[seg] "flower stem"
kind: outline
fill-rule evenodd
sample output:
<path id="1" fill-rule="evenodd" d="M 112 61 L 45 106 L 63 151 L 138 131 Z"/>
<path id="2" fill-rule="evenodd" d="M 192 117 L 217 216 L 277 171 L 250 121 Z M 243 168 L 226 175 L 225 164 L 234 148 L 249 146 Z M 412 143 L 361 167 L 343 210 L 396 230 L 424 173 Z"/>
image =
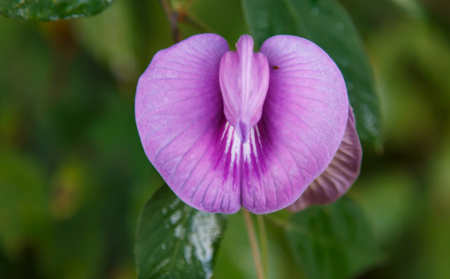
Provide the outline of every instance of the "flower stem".
<path id="1" fill-rule="evenodd" d="M 185 14 L 181 15 L 179 21 L 196 29 L 202 32 L 207 33 L 218 33 L 211 28 L 203 22 L 188 11 L 186 11 Z"/>
<path id="2" fill-rule="evenodd" d="M 245 209 L 243 209 L 243 214 L 251 246 L 255 265 L 256 270 L 258 279 L 264 279 L 264 274 L 263 269 L 261 263 L 260 255 L 255 232 L 253 226 L 253 224 L 250 213 Z"/>
<path id="3" fill-rule="evenodd" d="M 264 219 L 262 215 L 257 215 L 258 231 L 259 229 L 260 237 L 260 243 L 262 259 L 262 263 L 265 277 L 267 278 L 268 274 L 268 244 L 267 235 L 265 227 Z"/>
<path id="4" fill-rule="evenodd" d="M 182 39 L 180 31 L 179 31 L 177 23 L 178 23 L 178 13 L 172 10 L 171 6 L 168 0 L 159 0 L 160 3 L 169 21 L 171 28 L 173 39 L 175 43 L 179 43 Z"/>

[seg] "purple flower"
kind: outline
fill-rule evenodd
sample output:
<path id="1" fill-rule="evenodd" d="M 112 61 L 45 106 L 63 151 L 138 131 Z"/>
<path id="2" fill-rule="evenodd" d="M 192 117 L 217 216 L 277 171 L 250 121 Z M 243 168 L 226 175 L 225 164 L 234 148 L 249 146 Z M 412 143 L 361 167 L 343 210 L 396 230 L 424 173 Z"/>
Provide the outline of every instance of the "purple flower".
<path id="1" fill-rule="evenodd" d="M 322 204 L 334 201 L 345 193 L 358 176 L 361 162 L 362 153 L 343 77 L 335 63 L 321 48 L 306 39 L 285 35 L 274 36 L 266 40 L 258 53 L 253 53 L 253 39 L 247 35 L 242 35 L 236 46 L 237 52 L 229 52 L 227 42 L 220 36 L 213 34 L 201 34 L 189 38 L 167 49 L 158 52 L 138 82 L 135 105 L 137 126 L 146 155 L 178 197 L 191 206 L 200 210 L 212 212 L 235 213 L 243 206 L 253 213 L 262 214 L 279 210 L 288 206 L 292 210 L 300 210 L 313 204 Z"/>

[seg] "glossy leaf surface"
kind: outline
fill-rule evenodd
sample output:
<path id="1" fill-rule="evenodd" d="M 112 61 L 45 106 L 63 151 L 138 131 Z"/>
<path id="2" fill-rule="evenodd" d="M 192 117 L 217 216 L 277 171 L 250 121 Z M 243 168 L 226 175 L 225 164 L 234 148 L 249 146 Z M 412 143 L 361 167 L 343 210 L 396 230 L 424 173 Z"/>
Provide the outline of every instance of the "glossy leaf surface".
<path id="1" fill-rule="evenodd" d="M 0 0 L 0 15 L 12 18 L 16 18 L 28 20 L 32 20 L 51 21 L 71 18 L 91 16 L 100 12 L 110 5 L 114 0 L 59 0 L 55 1 L 49 0 L 33 0 L 29 1 L 11 0 Z"/>
<path id="2" fill-rule="evenodd" d="M 368 58 L 356 29 L 346 11 L 334 0 L 243 0 L 244 9 L 251 33 L 259 47 L 269 37 L 280 34 L 290 34 L 306 38 L 314 42 L 326 51 L 339 67 L 345 78 L 350 101 L 354 109 L 358 132 L 361 139 L 377 142 L 380 136 L 380 126 L 378 100 L 374 90 L 374 85 L 371 68 Z"/>
<path id="3" fill-rule="evenodd" d="M 199 211 L 185 204 L 165 185 L 155 193 L 151 199 L 146 203 L 139 220 L 135 251 L 138 279 L 175 278 L 212 278 L 215 255 L 226 225 L 226 215 L 216 214 Z"/>

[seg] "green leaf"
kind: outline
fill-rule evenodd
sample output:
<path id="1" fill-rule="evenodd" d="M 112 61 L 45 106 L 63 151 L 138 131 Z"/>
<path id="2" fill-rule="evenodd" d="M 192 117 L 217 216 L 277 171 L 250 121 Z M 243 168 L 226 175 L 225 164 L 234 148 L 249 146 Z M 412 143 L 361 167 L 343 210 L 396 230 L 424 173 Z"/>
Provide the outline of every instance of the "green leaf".
<path id="1" fill-rule="evenodd" d="M 12 18 L 16 18 L 28 20 L 32 20 L 51 21 L 71 18 L 91 16 L 100 12 L 110 5 L 114 0 L 24 0 L 0 0 L 0 15 Z"/>
<path id="2" fill-rule="evenodd" d="M 199 211 L 183 203 L 167 186 L 162 186 L 146 204 L 140 216 L 135 247 L 138 279 L 179 278 L 187 279 L 202 278 L 211 278 L 217 249 L 227 222 L 226 216 L 222 214 L 217 214 Z"/>
<path id="3" fill-rule="evenodd" d="M 334 0 L 243 0 L 244 11 L 252 34 L 257 44 L 261 45 L 269 37 L 281 34 L 289 34 L 304 37 L 314 42 L 326 51 L 339 67 L 345 78 L 350 99 L 356 118 L 358 132 L 361 139 L 371 141 L 378 144 L 380 136 L 380 116 L 377 97 L 375 93 L 371 67 L 366 53 L 360 38 L 350 18 L 341 5 Z"/>
<path id="4" fill-rule="evenodd" d="M 332 205 L 323 207 L 313 207 L 301 212 L 295 214 L 291 218 L 284 226 L 286 235 L 292 251 L 296 259 L 303 269 L 309 278 L 322 279 L 328 279 L 349 278 L 376 264 L 380 259 L 380 254 L 371 229 L 362 213 L 357 205 L 347 198 L 343 198 Z"/>

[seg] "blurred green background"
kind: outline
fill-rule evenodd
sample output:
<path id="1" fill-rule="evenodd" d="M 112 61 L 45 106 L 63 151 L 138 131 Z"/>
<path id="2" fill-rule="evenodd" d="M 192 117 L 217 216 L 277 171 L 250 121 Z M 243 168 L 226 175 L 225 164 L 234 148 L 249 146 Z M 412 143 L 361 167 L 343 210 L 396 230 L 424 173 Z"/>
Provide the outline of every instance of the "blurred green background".
<path id="1" fill-rule="evenodd" d="M 133 243 L 138 215 L 145 202 L 163 182 L 144 155 L 134 121 L 134 97 L 137 80 L 157 51 L 173 44 L 169 24 L 158 1 L 118 0 L 110 7 L 95 17 L 46 23 L 28 22 L 0 17 L 0 278 L 45 278 L 54 279 L 108 278 L 117 279 L 134 278 Z M 412 0 L 342 0 L 363 38 L 374 68 L 383 119 L 383 149 L 365 143 L 361 176 L 349 193 L 364 209 L 375 231 L 376 238 L 383 251 L 383 256 L 378 265 L 357 278 L 450 278 L 450 2 L 443 0 L 416 1 Z M 214 278 L 254 278 L 253 261 L 241 214 L 232 215 L 218 256 Z M 239 0 L 197 0 L 189 7 L 190 12 L 233 45 L 242 33 L 248 33 Z M 287 251 L 281 232 L 274 228 L 269 230 L 270 278 L 302 278 Z M 203 31 L 181 24 L 182 37 Z"/>

